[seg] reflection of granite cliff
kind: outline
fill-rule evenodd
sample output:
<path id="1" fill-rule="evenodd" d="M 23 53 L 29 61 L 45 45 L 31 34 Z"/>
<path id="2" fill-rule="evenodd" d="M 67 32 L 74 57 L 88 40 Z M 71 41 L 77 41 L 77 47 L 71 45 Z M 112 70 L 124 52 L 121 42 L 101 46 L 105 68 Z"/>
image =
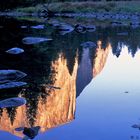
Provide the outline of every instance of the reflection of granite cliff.
<path id="1" fill-rule="evenodd" d="M 72 121 L 74 118 L 75 111 L 76 93 L 76 79 L 78 63 L 76 59 L 72 75 L 69 74 L 69 71 L 67 67 L 67 63 L 66 59 L 64 59 L 63 55 L 60 55 L 60 56 L 56 61 L 52 63 L 52 68 L 56 71 L 55 80 L 54 86 L 58 86 L 62 89 L 53 89 L 49 92 L 49 96 L 47 96 L 45 104 L 40 97 L 39 101 L 36 118 L 34 125 L 37 126 L 41 126 L 41 131 L 43 132 L 50 128 Z M 14 131 L 15 128 L 23 126 L 30 127 L 29 122 L 27 118 L 26 113 L 27 108 L 24 106 L 17 108 L 17 112 L 13 125 L 11 123 L 7 113 L 6 110 L 3 111 L 2 116 L 0 120 L 0 130 L 2 130 L 7 131 L 19 136 L 23 135 L 19 132 Z"/>
<path id="2" fill-rule="evenodd" d="M 45 103 L 44 101 L 39 95 L 38 99 L 38 103 L 36 113 L 35 121 L 34 122 L 34 126 L 39 126 L 41 127 L 41 131 L 43 132 L 49 129 L 69 122 L 73 120 L 74 119 L 75 109 L 76 95 L 78 96 L 79 96 L 82 91 L 85 87 L 91 80 L 95 76 L 100 73 L 104 66 L 110 49 L 110 45 L 105 49 L 101 48 L 101 42 L 98 42 L 98 46 L 94 51 L 89 49 L 88 48 L 83 50 L 82 58 L 79 67 L 78 66 L 78 59 L 76 56 L 72 74 L 69 71 L 68 62 L 66 58 L 61 54 L 58 59 L 53 62 L 52 61 L 51 68 L 55 71 L 54 80 L 55 81 L 53 85 L 55 87 L 60 87 L 60 89 L 53 89 L 53 88 L 49 90 L 49 94 L 45 100 Z M 17 132 L 13 129 L 23 126 L 30 127 L 30 122 L 29 118 L 30 118 L 27 113 L 28 108 L 25 106 L 21 106 L 23 107 L 18 107 L 16 110 L 16 114 L 14 114 L 14 118 L 10 118 L 10 114 L 8 114 L 6 109 L 3 110 L 2 115 L 0 119 L 0 130 L 2 130 L 10 132 L 18 136 L 22 136 L 22 132 Z M 46 91 L 48 91 L 46 86 Z M 11 119 L 12 119 L 12 123 L 11 124 Z M 77 90 L 77 94 L 76 94 L 76 90 Z M 76 88 L 77 85 L 77 89 Z"/>
<path id="3" fill-rule="evenodd" d="M 100 73 L 103 69 L 106 63 L 109 52 L 111 48 L 111 46 L 109 43 L 108 46 L 104 49 L 103 50 L 102 45 L 101 41 L 98 41 L 98 48 L 96 50 L 96 56 L 94 62 L 93 71 L 93 75 L 94 77 Z"/>
<path id="4" fill-rule="evenodd" d="M 97 45 L 96 51 L 92 52 L 91 51 L 93 50 L 87 49 L 89 48 L 84 49 L 82 56 L 82 59 L 80 64 L 78 68 L 77 78 L 76 85 L 76 97 L 78 97 L 84 88 L 89 84 L 93 77 L 94 77 L 100 73 L 104 67 L 107 60 L 108 55 L 111 48 L 111 46 L 109 45 L 105 48 L 106 49 L 102 48 L 102 43 L 103 42 L 99 41 L 98 40 Z M 90 53 L 95 53 L 91 59 L 90 54 Z"/>

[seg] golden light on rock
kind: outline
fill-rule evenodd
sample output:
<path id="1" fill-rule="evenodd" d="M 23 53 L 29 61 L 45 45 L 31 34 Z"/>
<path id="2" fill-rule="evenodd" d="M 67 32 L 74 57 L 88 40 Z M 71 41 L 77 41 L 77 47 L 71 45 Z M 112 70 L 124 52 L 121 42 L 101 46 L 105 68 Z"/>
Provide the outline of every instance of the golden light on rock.
<path id="1" fill-rule="evenodd" d="M 100 41 L 97 42 L 96 56 L 94 61 L 93 76 L 94 77 L 96 77 L 103 69 L 106 63 L 109 53 L 111 49 L 111 44 L 109 43 L 107 47 L 103 48 L 102 47 L 102 42 Z"/>
<path id="2" fill-rule="evenodd" d="M 58 59 L 54 62 L 52 62 L 52 67 L 55 71 L 55 82 L 53 86 L 56 86 L 61 88 L 59 89 L 53 89 L 49 92 L 49 96 L 47 96 L 45 103 L 42 102 L 40 97 L 38 104 L 37 110 L 36 111 L 37 113 L 35 122 L 34 126 L 40 126 L 41 128 L 41 132 L 43 132 L 49 129 L 69 122 L 73 120 L 74 118 L 75 111 L 76 93 L 76 79 L 78 64 L 77 60 L 75 60 L 75 63 L 72 75 L 70 75 L 68 70 L 67 63 L 66 59 L 64 58 L 62 54 L 61 54 Z M 30 127 L 27 117 L 26 112 L 27 108 L 24 104 L 24 106 L 18 107 L 16 111 L 16 116 L 12 125 L 11 122 L 5 109 L 3 111 L 2 116 L 0 120 L 0 130 L 3 130 L 11 133 L 18 136 L 23 136 L 21 132 L 19 132 L 15 131 L 15 128 L 22 127 Z"/>

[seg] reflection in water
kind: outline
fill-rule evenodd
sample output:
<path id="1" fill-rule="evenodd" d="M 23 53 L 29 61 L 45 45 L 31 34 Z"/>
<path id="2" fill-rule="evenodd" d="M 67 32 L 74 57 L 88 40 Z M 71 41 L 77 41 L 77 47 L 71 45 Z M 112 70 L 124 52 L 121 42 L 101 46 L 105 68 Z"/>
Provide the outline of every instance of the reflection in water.
<path id="1" fill-rule="evenodd" d="M 127 45 L 129 51 L 133 57 L 139 48 L 139 43 L 138 45 L 139 38 L 134 38 L 131 34 L 127 36 L 118 36 L 114 35 L 114 29 L 109 28 L 101 30 L 97 30 L 97 32 L 93 33 L 80 34 L 73 32 L 62 37 L 50 29 L 47 33 L 42 30 L 40 31 L 32 29 L 23 31 L 20 27 L 23 24 L 14 20 L 15 29 L 9 29 L 7 24 L 7 28 L 2 28 L 0 32 L 4 32 L 4 34 L 0 41 L 5 46 L 0 49 L 0 69 L 18 69 L 24 72 L 28 75 L 25 81 L 29 84 L 24 88 L 19 88 L 17 89 L 0 91 L 2 93 L 6 93 L 0 95 L 0 99 L 5 99 L 11 96 L 19 96 L 25 97 L 27 101 L 26 105 L 15 108 L 0 109 L 0 130 L 8 131 L 18 136 L 23 137 L 23 133 L 15 130 L 15 128 L 24 127 L 30 128 L 36 126 L 41 126 L 40 131 L 44 132 L 49 129 L 60 125 L 65 124 L 71 121 L 75 118 L 75 113 L 76 97 L 78 97 L 85 87 L 89 84 L 91 80 L 95 77 L 102 71 L 105 66 L 108 56 L 111 51 L 117 57 L 119 57 L 124 46 Z M 45 35 L 55 40 L 51 42 L 41 42 L 43 43 L 32 45 L 31 43 L 28 47 L 20 41 L 26 36 L 33 35 L 37 37 L 39 33 L 41 37 Z M 10 56 L 4 53 L 5 51 L 12 47 L 14 47 L 17 45 L 24 49 L 25 53 L 19 56 Z M 97 47 L 83 48 L 80 44 L 87 41 L 87 35 L 89 40 L 93 40 L 91 41 L 97 42 Z M 116 31 L 120 32 L 121 28 L 120 30 L 118 27 Z M 7 38 L 9 38 L 10 43 L 7 42 Z M 27 23 L 28 24 L 33 26 L 31 22 Z M 19 36 L 15 35 L 18 31 Z"/>

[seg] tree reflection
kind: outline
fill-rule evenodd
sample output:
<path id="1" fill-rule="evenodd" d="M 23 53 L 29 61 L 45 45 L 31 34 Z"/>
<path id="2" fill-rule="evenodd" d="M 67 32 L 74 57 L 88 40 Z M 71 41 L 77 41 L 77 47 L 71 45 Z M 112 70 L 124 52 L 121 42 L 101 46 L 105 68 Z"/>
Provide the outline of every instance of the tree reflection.
<path id="1" fill-rule="evenodd" d="M 55 99 L 54 103 L 58 103 L 62 98 L 60 95 L 56 95 L 56 89 L 46 89 L 45 85 L 54 86 L 60 86 L 54 83 L 59 80 L 64 84 L 67 83 L 66 91 L 67 90 L 71 92 L 66 94 L 70 95 L 75 92 L 77 98 L 81 93 L 82 91 L 87 85 L 91 80 L 94 77 L 101 72 L 105 65 L 108 54 L 110 49 L 109 45 L 111 42 L 112 48 L 112 53 L 117 57 L 119 57 L 124 46 L 128 47 L 128 52 L 134 57 L 136 53 L 140 47 L 140 37 L 139 39 L 140 30 L 134 31 L 128 28 L 122 28 L 116 27 L 115 29 L 111 28 L 97 29 L 97 31 L 93 33 L 80 34 L 73 32 L 62 37 L 54 31 L 51 27 L 46 31 L 37 31 L 32 29 L 28 30 L 23 30 L 19 28 L 23 23 L 21 22 L 14 20 L 15 29 L 8 28 L 0 30 L 1 34 L 4 32 L 4 36 L 0 37 L 0 42 L 5 46 L 0 48 L 0 52 L 2 52 L 0 56 L 0 69 L 7 69 L 11 68 L 20 70 L 24 72 L 28 75 L 24 80 L 29 84 L 22 93 L 22 96 L 26 98 L 27 102 L 26 107 L 26 114 L 29 125 L 31 127 L 35 126 L 38 118 L 37 118 L 39 102 L 41 101 L 42 105 L 46 103 L 49 96 L 52 103 L 50 106 L 58 107 L 53 104 L 53 97 Z M 39 44 L 26 46 L 21 43 L 22 38 L 30 35 L 34 36 L 38 36 L 38 34 L 41 36 L 49 36 L 54 39 L 53 42 L 47 43 L 46 42 Z M 23 55 L 16 57 L 7 56 L 4 52 L 11 47 L 18 45 L 26 51 Z M 97 44 L 100 40 L 100 45 L 97 46 L 97 48 L 83 48 L 80 46 L 81 42 L 92 41 Z M 10 119 L 12 125 L 17 116 L 16 108 L 12 109 L 8 108 L 7 111 L 8 116 Z M 65 95 L 67 100 L 68 105 L 73 102 L 74 97 L 70 98 Z M 66 73 L 59 75 L 58 68 L 65 69 Z M 128 36 L 125 36 L 116 34 L 120 32 L 128 32 Z M 7 19 L 7 27 L 11 27 L 11 22 Z M 23 24 L 26 24 L 30 26 L 35 23 L 30 22 L 26 22 Z M 3 117 L 3 109 L 0 109 L 0 116 Z M 55 125 L 59 125 L 56 122 L 57 118 L 53 118 L 56 120 L 51 120 L 55 122 Z M 56 112 L 55 108 L 53 114 L 58 114 Z M 13 94 L 18 95 L 19 93 L 14 92 Z M 0 98 L 5 98 L 2 94 Z M 66 122 L 64 118 L 61 122 Z M 10 39 L 10 43 L 6 41 Z M 66 80 L 61 80 L 66 77 Z M 75 111 L 73 106 L 72 111 Z M 66 69 L 65 66 L 65 60 L 66 62 Z M 73 81 L 74 85 L 71 85 Z M 57 96 L 60 98 L 60 99 L 57 99 Z M 47 105 L 47 110 L 49 107 Z M 62 78 L 59 77 L 63 76 Z M 69 83 L 66 82 L 69 81 Z"/>

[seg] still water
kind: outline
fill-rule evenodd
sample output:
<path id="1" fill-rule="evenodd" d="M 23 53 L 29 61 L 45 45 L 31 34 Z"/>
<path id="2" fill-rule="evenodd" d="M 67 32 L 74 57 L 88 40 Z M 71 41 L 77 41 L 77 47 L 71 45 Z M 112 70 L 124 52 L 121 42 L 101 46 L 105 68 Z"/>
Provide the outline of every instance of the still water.
<path id="1" fill-rule="evenodd" d="M 132 127 L 135 123 L 138 128 L 140 124 L 140 50 L 140 28 L 132 29 L 128 27 L 98 27 L 95 32 L 91 32 L 79 33 L 75 31 L 63 35 L 50 25 L 48 21 L 42 22 L 44 23 L 22 20 L 17 20 L 9 18 L 0 18 L 0 70 L 9 69 L 20 70 L 28 75 L 20 81 L 27 82 L 27 85 L 21 88 L 4 89 L 0 90 L 0 100 L 6 99 L 12 97 L 24 97 L 27 101 L 26 105 L 20 106 L 20 107 L 0 109 L 0 139 L 7 140 L 21 140 L 24 136 L 22 131 L 17 131 L 14 129 L 21 127 L 30 127 L 40 126 L 39 134 L 33 139 L 38 140 L 101 140 L 123 140 L 140 139 L 140 129 Z M 52 41 L 30 44 L 25 44 L 22 39 L 26 37 L 45 37 L 53 39 Z M 5 53 L 9 48 L 18 47 L 22 48 L 25 52 L 19 55 L 13 55 Z M 96 47 L 84 47 L 79 44 L 89 41 L 95 42 Z M 41 24 L 42 29 L 33 28 Z"/>

